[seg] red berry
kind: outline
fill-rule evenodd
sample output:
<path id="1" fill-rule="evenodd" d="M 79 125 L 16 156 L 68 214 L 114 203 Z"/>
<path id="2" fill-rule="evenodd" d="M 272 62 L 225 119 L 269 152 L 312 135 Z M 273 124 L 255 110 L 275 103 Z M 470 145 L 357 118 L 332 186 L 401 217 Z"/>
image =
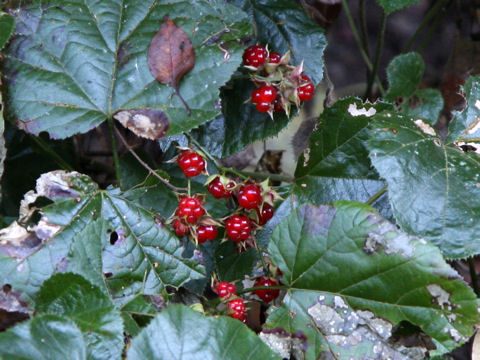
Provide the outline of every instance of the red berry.
<path id="1" fill-rule="evenodd" d="M 186 224 L 182 221 L 180 219 L 176 219 L 173 223 L 173 227 L 176 235 L 180 237 L 183 236 L 187 235 L 189 233 L 189 229 L 187 224 Z"/>
<path id="2" fill-rule="evenodd" d="M 251 102 L 256 104 L 260 102 L 261 102 L 261 94 L 260 89 L 256 89 L 252 92 L 251 97 Z"/>
<path id="3" fill-rule="evenodd" d="M 228 237 L 230 237 L 233 241 L 238 242 L 248 239 L 252 230 L 251 222 L 249 218 L 243 215 L 235 214 L 226 220 L 225 225 Z"/>
<path id="4" fill-rule="evenodd" d="M 314 92 L 315 88 L 311 81 L 309 77 L 305 75 L 302 75 L 301 78 L 306 83 L 298 87 L 297 90 L 299 100 L 303 101 L 307 101 L 311 99 L 312 99 Z"/>
<path id="5" fill-rule="evenodd" d="M 197 238 L 199 243 L 205 243 L 203 242 L 214 240 L 217 236 L 218 232 L 216 227 L 212 225 L 202 225 L 197 228 Z"/>
<path id="6" fill-rule="evenodd" d="M 265 302 L 269 302 L 275 299 L 279 296 L 279 290 L 277 289 L 267 289 L 263 290 L 256 290 L 253 292 Z M 262 276 L 255 282 L 254 287 L 262 287 L 277 286 L 278 282 L 277 281 L 270 278 L 264 277 Z"/>
<path id="7" fill-rule="evenodd" d="M 274 100 L 273 104 L 273 108 L 274 112 L 283 112 L 284 110 L 284 109 L 280 101 L 280 98 L 278 97 Z"/>
<path id="8" fill-rule="evenodd" d="M 179 166 L 183 172 L 187 177 L 193 177 L 198 175 L 205 170 L 205 161 L 201 155 L 194 151 L 189 150 L 185 150 L 178 156 L 177 162 Z"/>
<path id="9" fill-rule="evenodd" d="M 257 185 L 253 184 L 247 184 L 242 186 L 238 192 L 237 198 L 240 206 L 248 210 L 256 208 L 259 206 L 262 200 L 262 191 Z"/>
<path id="10" fill-rule="evenodd" d="M 267 50 L 262 46 L 258 45 L 254 45 L 249 47 L 244 51 L 243 58 L 243 63 L 248 66 L 257 67 L 261 66 L 266 60 L 267 56 Z"/>
<path id="11" fill-rule="evenodd" d="M 209 183 L 207 189 L 214 197 L 218 199 L 223 198 L 228 198 L 232 196 L 232 192 L 228 190 L 234 187 L 234 183 L 230 182 L 225 186 L 221 183 L 220 177 L 216 177 L 214 180 Z"/>
<path id="12" fill-rule="evenodd" d="M 243 300 L 241 299 L 235 299 L 230 301 L 229 301 L 227 305 L 228 307 L 228 311 L 230 316 L 244 322 L 246 321 L 245 305 Z"/>
<path id="13" fill-rule="evenodd" d="M 177 209 L 175 214 L 179 217 L 186 220 L 188 224 L 189 223 L 195 223 L 199 218 L 205 214 L 205 211 L 203 207 L 200 199 L 195 196 L 191 197 L 187 196 L 183 196 L 180 200 L 179 205 Z"/>
<path id="14" fill-rule="evenodd" d="M 271 103 L 267 102 L 260 102 L 256 104 L 256 107 L 257 111 L 264 113 L 269 111 L 271 108 Z"/>
<path id="15" fill-rule="evenodd" d="M 217 286 L 217 292 L 220 298 L 228 298 L 232 296 L 232 295 L 236 295 L 236 290 L 235 285 L 227 282 L 220 282 Z"/>
<path id="16" fill-rule="evenodd" d="M 258 217 L 259 222 L 257 223 L 261 226 L 265 225 L 273 216 L 274 215 L 274 211 L 273 207 L 269 204 L 265 202 L 262 209 L 261 214 L 259 208 L 256 209 L 256 210 Z"/>
<path id="17" fill-rule="evenodd" d="M 269 56 L 269 63 L 279 63 L 281 59 L 281 54 L 277 52 L 271 52 Z"/>
<path id="18" fill-rule="evenodd" d="M 276 97 L 276 90 L 273 86 L 267 85 L 265 85 L 259 89 L 260 95 L 259 93 L 260 102 L 268 102 L 270 103 L 274 101 Z"/>

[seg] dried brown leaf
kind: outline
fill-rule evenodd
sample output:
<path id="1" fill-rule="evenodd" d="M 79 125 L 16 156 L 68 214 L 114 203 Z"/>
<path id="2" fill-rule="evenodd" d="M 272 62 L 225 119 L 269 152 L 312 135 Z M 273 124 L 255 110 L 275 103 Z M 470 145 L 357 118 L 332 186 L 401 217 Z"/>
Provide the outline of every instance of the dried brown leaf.
<path id="1" fill-rule="evenodd" d="M 166 115 L 161 110 L 142 109 L 140 110 L 123 110 L 116 113 L 113 117 L 121 123 L 125 127 L 137 135 L 151 140 L 156 140 L 162 138 L 166 133 L 169 127 L 169 121 Z"/>
<path id="2" fill-rule="evenodd" d="M 161 27 L 151 41 L 148 53 L 148 66 L 153 76 L 160 82 L 172 86 L 190 114 L 190 109 L 188 105 L 179 93 L 178 88 L 178 83 L 184 75 L 194 67 L 195 63 L 195 53 L 193 45 L 190 39 L 184 31 L 179 27 L 167 16 L 165 16 Z"/>

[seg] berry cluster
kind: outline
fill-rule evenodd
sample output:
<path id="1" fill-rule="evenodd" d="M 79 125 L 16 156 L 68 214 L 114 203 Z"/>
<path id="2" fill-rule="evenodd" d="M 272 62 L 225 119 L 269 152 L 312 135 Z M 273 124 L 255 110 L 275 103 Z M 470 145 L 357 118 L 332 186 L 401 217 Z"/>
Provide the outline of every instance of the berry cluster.
<path id="1" fill-rule="evenodd" d="M 209 177 L 206 182 L 208 192 L 216 199 L 228 199 L 234 210 L 232 214 L 222 219 L 213 219 L 204 208 L 206 198 L 205 194 L 178 194 L 179 203 L 177 208 L 168 221 L 172 226 L 175 233 L 178 237 L 188 236 L 197 244 L 216 239 L 219 233 L 218 228 L 224 222 L 226 239 L 230 239 L 238 245 L 238 249 L 242 250 L 249 246 L 255 246 L 254 232 L 274 216 L 273 202 L 280 196 L 270 188 L 267 180 L 261 183 L 250 180 L 239 182 L 222 175 L 216 174 Z M 212 287 L 217 293 L 226 308 L 226 314 L 241 321 L 246 323 L 246 308 L 244 300 L 237 296 L 235 285 L 227 282 L 218 283 L 213 279 Z M 180 154 L 172 160 L 176 162 L 187 178 L 206 174 L 206 162 L 201 152 L 195 151 L 189 148 L 180 148 Z M 253 292 L 265 302 L 270 302 L 279 296 L 279 290 L 273 289 L 260 289 Z M 277 279 L 261 276 L 255 283 L 254 287 L 268 287 L 278 285 Z"/>
<path id="2" fill-rule="evenodd" d="M 277 52 L 269 52 L 268 48 L 258 45 L 254 45 L 247 48 L 243 55 L 243 62 L 246 68 L 252 72 L 251 79 L 257 87 L 251 94 L 250 102 L 254 104 L 259 112 L 268 113 L 273 117 L 273 112 L 285 112 L 289 115 L 291 104 L 300 106 L 301 102 L 310 100 L 313 96 L 315 88 L 311 80 L 308 76 L 303 74 L 303 63 L 296 67 L 289 65 L 290 56 L 288 52 L 283 56 Z"/>

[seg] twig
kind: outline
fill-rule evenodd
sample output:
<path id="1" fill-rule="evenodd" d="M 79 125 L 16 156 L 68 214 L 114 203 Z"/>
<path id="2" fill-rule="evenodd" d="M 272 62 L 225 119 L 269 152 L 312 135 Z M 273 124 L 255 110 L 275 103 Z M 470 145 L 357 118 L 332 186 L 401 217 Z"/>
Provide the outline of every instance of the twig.
<path id="1" fill-rule="evenodd" d="M 286 290 L 290 289 L 290 288 L 286 286 L 279 285 L 277 286 L 260 286 L 247 288 L 239 290 L 237 290 L 237 294 L 240 295 L 240 294 L 252 292 L 256 290 Z"/>
<path id="2" fill-rule="evenodd" d="M 127 149 L 135 158 L 150 174 L 154 176 L 158 179 L 168 187 L 177 192 L 183 191 L 187 191 L 188 189 L 187 188 L 177 187 L 172 184 L 166 179 L 161 176 L 156 172 L 145 162 L 138 155 L 127 142 L 120 132 L 116 127 L 114 127 L 116 134 Z"/>

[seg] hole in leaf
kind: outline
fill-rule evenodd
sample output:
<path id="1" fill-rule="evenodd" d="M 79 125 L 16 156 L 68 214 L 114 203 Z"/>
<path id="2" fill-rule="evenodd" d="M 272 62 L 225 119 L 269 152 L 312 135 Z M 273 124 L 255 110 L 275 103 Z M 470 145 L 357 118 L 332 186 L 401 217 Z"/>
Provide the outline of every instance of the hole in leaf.
<path id="1" fill-rule="evenodd" d="M 105 278 L 109 278 L 113 276 L 113 273 L 109 272 L 105 273 L 104 274 Z"/>
<path id="2" fill-rule="evenodd" d="M 113 245 L 117 242 L 118 239 L 118 235 L 116 231 L 112 231 L 114 232 L 111 232 L 110 237 L 110 244 Z"/>
<path id="3" fill-rule="evenodd" d="M 3 285 L 2 289 L 5 294 L 8 294 L 11 290 L 12 288 L 10 284 L 7 284 Z"/>

